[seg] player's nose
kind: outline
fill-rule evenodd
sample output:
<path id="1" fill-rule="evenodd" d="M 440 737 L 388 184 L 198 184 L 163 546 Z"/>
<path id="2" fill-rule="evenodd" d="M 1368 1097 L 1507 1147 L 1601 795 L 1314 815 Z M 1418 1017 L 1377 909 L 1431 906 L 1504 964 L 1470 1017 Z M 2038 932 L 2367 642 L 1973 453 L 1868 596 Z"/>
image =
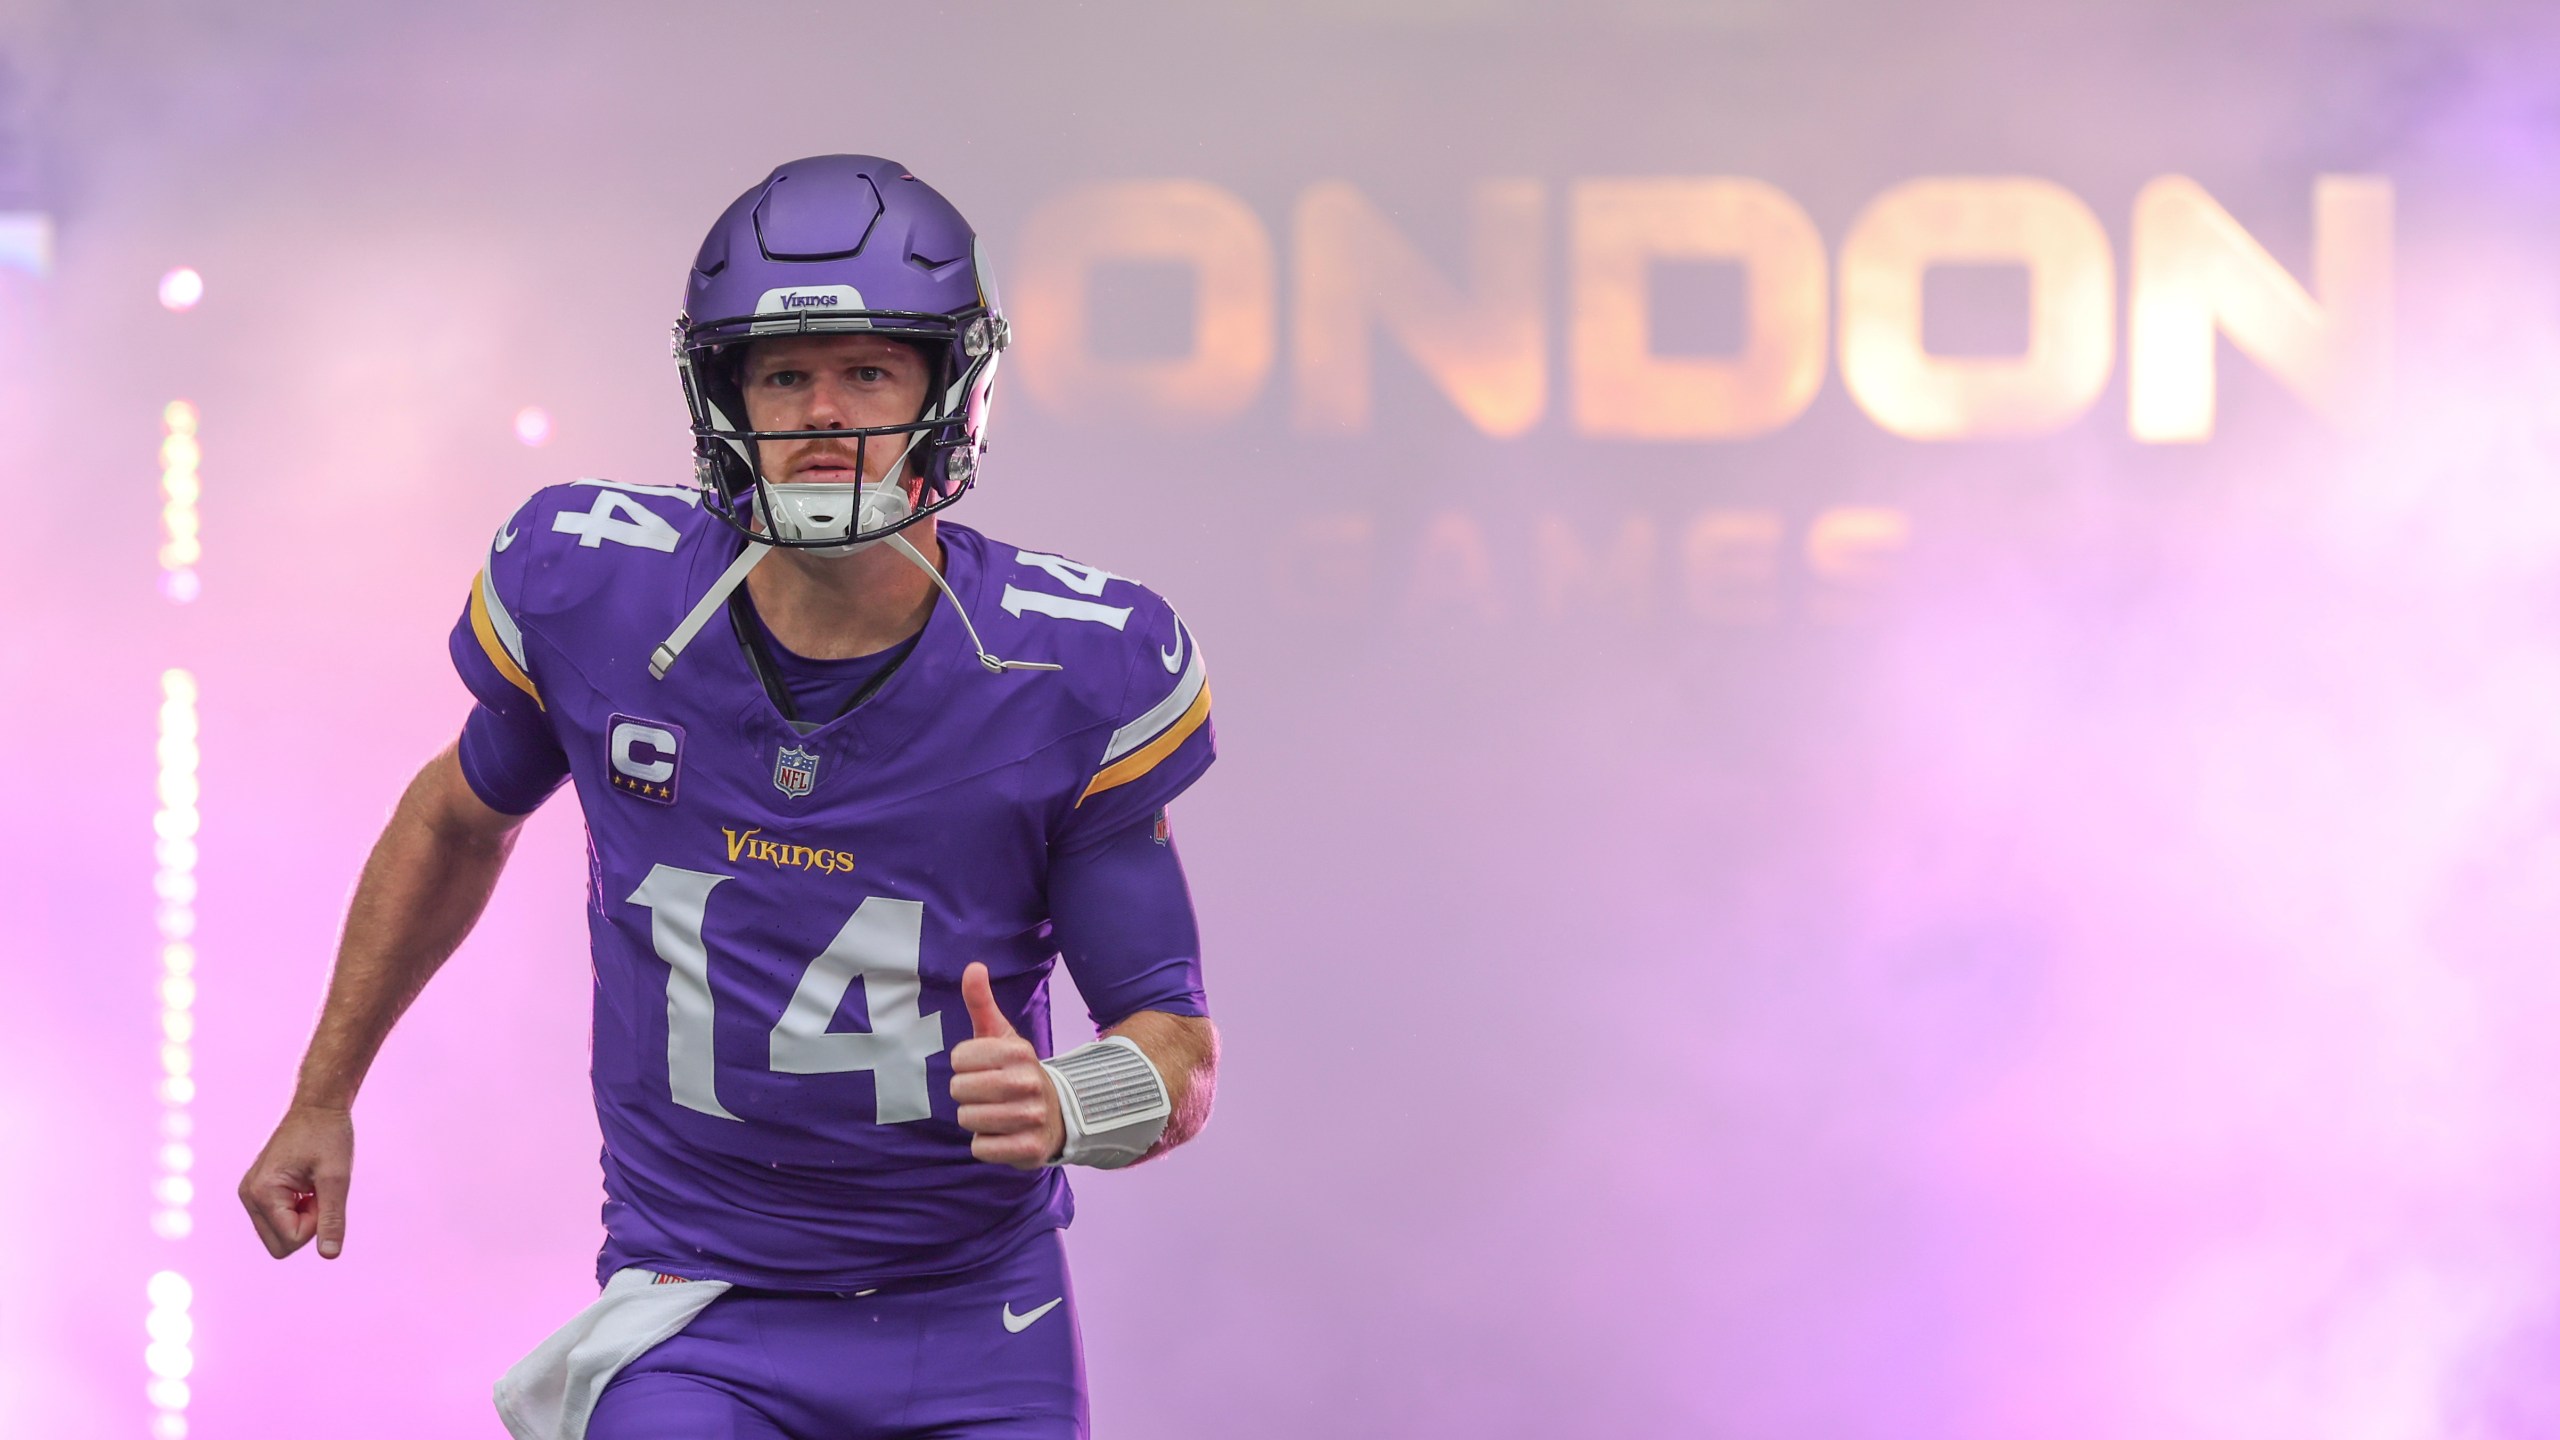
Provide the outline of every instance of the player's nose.
<path id="1" fill-rule="evenodd" d="M 801 429 L 840 429 L 848 427 L 849 397 L 844 387 L 831 378 L 821 377 L 810 384 L 805 393 L 806 408 Z"/>

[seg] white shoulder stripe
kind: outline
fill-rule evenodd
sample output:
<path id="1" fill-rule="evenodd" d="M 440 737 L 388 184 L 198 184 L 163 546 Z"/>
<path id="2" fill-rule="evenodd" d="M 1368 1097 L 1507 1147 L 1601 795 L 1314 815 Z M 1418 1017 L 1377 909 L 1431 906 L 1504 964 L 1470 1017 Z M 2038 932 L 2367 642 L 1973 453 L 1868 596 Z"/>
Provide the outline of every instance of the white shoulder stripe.
<path id="1" fill-rule="evenodd" d="M 485 565 L 479 577 L 481 597 L 492 629 L 513 661 L 521 668 L 527 665 L 520 629 L 502 603 L 494 584 L 491 567 Z"/>
<path id="2" fill-rule="evenodd" d="M 1190 661 L 1172 692 L 1152 708 L 1113 733 L 1103 758 L 1106 765 L 1143 746 L 1178 720 L 1190 709 L 1205 684 L 1205 665 L 1197 640 L 1190 640 Z M 1188 631 L 1177 618 L 1177 644 Z"/>

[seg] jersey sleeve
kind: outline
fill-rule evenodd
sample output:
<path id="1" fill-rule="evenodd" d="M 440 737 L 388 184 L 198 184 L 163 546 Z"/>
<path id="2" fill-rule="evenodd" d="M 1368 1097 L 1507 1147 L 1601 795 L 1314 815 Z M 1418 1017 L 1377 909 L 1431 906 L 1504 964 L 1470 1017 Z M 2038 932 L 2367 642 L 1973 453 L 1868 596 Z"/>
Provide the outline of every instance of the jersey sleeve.
<path id="1" fill-rule="evenodd" d="M 1097 1029 L 1107 1029 L 1143 1009 L 1196 1018 L 1208 1015 L 1201 965 L 1198 926 L 1185 875 L 1167 829 L 1150 816 L 1083 848 L 1053 855 L 1048 886 L 1054 938 Z"/>
<path id="2" fill-rule="evenodd" d="M 473 576 L 461 613 L 449 637 L 448 649 L 460 679 L 478 702 L 458 739 L 459 756 L 466 779 L 482 802 L 503 813 L 523 815 L 538 807 L 568 775 L 568 761 L 547 710 L 536 674 L 534 651 L 519 620 L 529 547 L 515 544 L 535 504 L 530 501 L 498 531 L 478 573 Z"/>
<path id="3" fill-rule="evenodd" d="M 1200 777 L 1216 757 L 1206 665 L 1196 641 L 1172 608 L 1150 594 L 1149 603 L 1134 608 L 1126 633 L 1136 649 L 1130 660 L 1129 678 L 1112 727 L 1057 839 L 1057 849 L 1071 850 L 1094 844 L 1153 816 Z"/>
<path id="4" fill-rule="evenodd" d="M 475 705 L 457 741 L 457 758 L 467 783 L 482 802 L 500 813 L 525 816 L 537 808 L 570 777 L 570 761 L 543 715 L 529 706 L 519 706 L 512 712 L 500 712 L 485 704 Z"/>
<path id="5" fill-rule="evenodd" d="M 461 680 L 481 704 L 510 718 L 523 709 L 539 713 L 546 707 L 533 672 L 525 637 L 508 597 L 522 573 L 520 565 L 505 563 L 525 514 L 520 510 L 499 532 L 479 572 L 473 576 L 461 615 L 449 638 L 449 651 Z"/>

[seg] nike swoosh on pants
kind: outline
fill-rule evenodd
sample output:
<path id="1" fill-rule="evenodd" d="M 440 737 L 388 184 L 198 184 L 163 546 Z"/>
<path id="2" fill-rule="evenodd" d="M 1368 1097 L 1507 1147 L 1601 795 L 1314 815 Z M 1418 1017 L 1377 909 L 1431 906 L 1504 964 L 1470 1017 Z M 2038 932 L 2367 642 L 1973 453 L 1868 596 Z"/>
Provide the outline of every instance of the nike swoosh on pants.
<path id="1" fill-rule="evenodd" d="M 1017 1315 L 1012 1309 L 1009 1301 L 1004 1304 L 1002 1317 L 1005 1328 L 1010 1333 L 1020 1333 L 1063 1302 L 1061 1296 L 1043 1304 L 1026 1313 Z"/>

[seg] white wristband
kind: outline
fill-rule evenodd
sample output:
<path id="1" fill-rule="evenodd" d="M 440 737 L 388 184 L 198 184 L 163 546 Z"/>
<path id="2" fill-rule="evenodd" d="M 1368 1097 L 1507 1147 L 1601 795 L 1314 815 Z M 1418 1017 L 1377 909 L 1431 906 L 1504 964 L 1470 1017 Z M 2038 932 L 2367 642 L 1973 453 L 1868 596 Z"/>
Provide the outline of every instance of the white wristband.
<path id="1" fill-rule="evenodd" d="M 1111 1035 L 1042 1062 L 1059 1095 L 1066 1137 L 1057 1162 L 1111 1169 L 1129 1165 L 1146 1154 L 1163 1134 L 1171 1115 L 1170 1095 L 1159 1072 L 1140 1047 L 1125 1037 Z"/>

